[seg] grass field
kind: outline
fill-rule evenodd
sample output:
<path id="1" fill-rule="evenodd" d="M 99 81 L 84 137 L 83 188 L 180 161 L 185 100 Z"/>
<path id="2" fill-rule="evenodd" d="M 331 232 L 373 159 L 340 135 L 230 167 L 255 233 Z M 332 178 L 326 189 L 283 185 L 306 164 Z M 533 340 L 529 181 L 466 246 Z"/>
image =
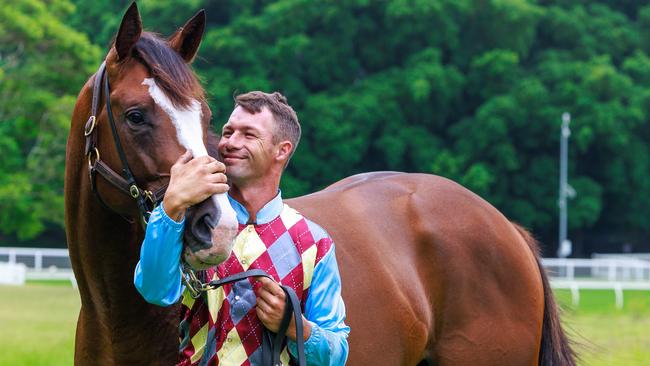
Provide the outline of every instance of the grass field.
<path id="1" fill-rule="evenodd" d="M 10 286 L 0 286 L 0 342 L 2 350 L 0 354 L 0 366 L 23 366 L 72 365 L 74 346 L 74 335 L 80 303 L 77 290 L 72 288 L 69 282 L 60 282 L 52 284 L 30 283 L 25 286 L 16 287 Z"/>
<path id="2" fill-rule="evenodd" d="M 558 301 L 564 309 L 563 321 L 568 332 L 577 344 L 577 349 L 581 357 L 580 365 L 591 366 L 645 366 L 650 365 L 650 292 L 644 291 L 625 291 L 624 296 L 624 306 L 622 310 L 616 309 L 614 292 L 606 290 L 590 290 L 580 291 L 580 305 L 576 307 L 571 306 L 571 296 L 568 290 L 558 290 L 556 293 Z"/>
<path id="3" fill-rule="evenodd" d="M 22 287 L 0 286 L 0 342 L 2 350 L 0 354 L 0 366 L 29 366 L 72 365 L 75 323 L 80 304 L 76 290 L 71 288 L 68 282 L 53 283 L 30 283 Z M 633 291 L 625 292 L 625 307 L 621 310 L 615 309 L 614 291 L 581 291 L 580 307 L 572 307 L 570 291 L 557 291 L 557 298 L 564 308 L 563 320 L 573 338 L 582 357 L 579 365 L 592 366 L 635 366 L 650 365 L 650 292 Z"/>

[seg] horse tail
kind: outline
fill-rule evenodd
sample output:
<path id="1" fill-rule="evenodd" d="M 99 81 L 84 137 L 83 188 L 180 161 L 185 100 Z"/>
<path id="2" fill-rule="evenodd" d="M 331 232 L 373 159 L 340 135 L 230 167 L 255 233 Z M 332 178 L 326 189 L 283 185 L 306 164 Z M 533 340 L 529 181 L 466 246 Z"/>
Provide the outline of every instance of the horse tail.
<path id="1" fill-rule="evenodd" d="M 517 224 L 513 223 L 514 226 L 529 246 L 535 256 L 540 273 L 543 285 L 544 299 L 544 309 L 540 350 L 538 361 L 539 366 L 576 366 L 576 355 L 562 327 L 559 315 L 559 309 L 556 302 L 546 273 L 540 261 L 540 252 L 538 244 L 531 234 L 522 227 Z"/>

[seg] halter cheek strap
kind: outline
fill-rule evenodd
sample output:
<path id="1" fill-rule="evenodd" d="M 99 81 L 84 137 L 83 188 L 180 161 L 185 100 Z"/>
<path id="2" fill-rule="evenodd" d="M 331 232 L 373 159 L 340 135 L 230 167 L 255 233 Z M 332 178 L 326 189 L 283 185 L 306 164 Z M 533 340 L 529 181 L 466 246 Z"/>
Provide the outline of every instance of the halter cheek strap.
<path id="1" fill-rule="evenodd" d="M 109 210 L 113 211 L 101 197 L 96 187 L 96 178 L 97 172 L 112 185 L 124 193 L 129 195 L 135 200 L 138 207 L 141 224 L 145 227 L 153 208 L 162 201 L 167 187 L 166 185 L 152 192 L 139 187 L 130 168 L 120 140 L 110 103 L 110 89 L 105 60 L 96 72 L 93 84 L 93 91 L 91 109 L 91 114 L 84 128 L 85 142 L 85 153 L 88 159 L 89 176 L 91 184 L 91 189 L 102 205 Z M 122 165 L 122 171 L 125 177 L 117 173 L 101 160 L 97 142 L 98 129 L 96 128 L 99 103 L 102 92 L 102 80 L 104 85 L 105 103 L 106 111 L 115 147 Z"/>

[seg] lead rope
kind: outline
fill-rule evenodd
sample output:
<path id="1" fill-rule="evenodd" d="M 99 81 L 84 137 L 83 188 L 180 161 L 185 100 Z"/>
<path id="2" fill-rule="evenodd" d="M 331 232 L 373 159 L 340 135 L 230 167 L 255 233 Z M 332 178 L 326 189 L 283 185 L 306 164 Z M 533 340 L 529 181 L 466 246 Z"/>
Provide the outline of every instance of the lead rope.
<path id="1" fill-rule="evenodd" d="M 279 328 L 278 333 L 274 333 L 265 328 L 262 335 L 262 348 L 263 366 L 281 366 L 280 355 L 286 340 L 286 333 L 292 317 L 294 318 L 296 327 L 296 342 L 299 366 L 307 366 L 304 348 L 304 339 L 302 315 L 301 311 L 300 302 L 295 292 L 291 287 L 279 284 L 285 294 L 285 312 Z M 254 269 L 246 271 L 221 279 L 211 281 L 207 283 L 202 283 L 188 264 L 184 264 L 182 278 L 192 297 L 196 298 L 207 291 L 216 289 L 224 285 L 243 280 L 252 277 L 264 277 L 274 280 L 269 274 L 262 270 L 258 269 Z"/>

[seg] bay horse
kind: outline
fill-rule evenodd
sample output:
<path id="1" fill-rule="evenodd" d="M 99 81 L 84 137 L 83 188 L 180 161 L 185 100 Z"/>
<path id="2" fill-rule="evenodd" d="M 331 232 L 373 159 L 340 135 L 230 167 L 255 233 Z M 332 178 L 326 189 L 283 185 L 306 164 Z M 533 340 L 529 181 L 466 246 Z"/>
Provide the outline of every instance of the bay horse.
<path id="1" fill-rule="evenodd" d="M 288 200 L 287 203 L 327 229 L 336 244 L 348 324 L 351 328 L 349 365 L 575 365 L 574 355 L 560 325 L 558 313 L 548 281 L 540 264 L 536 243 L 526 231 L 510 221 L 483 199 L 450 180 L 432 175 L 379 172 L 352 176 L 313 194 Z M 214 151 L 217 138 L 208 132 L 210 114 L 200 86 L 187 66 L 198 50 L 205 24 L 205 15 L 201 11 L 167 40 L 143 31 L 135 2 L 125 13 L 113 46 L 106 57 L 105 66 L 83 86 L 73 113 L 66 155 L 65 199 L 68 246 L 82 302 L 75 341 L 75 365 L 171 365 L 178 359 L 178 306 L 164 308 L 146 303 L 133 287 L 133 275 L 145 229 L 139 222 L 146 220 L 146 211 L 159 199 L 167 183 L 171 164 L 188 148 L 196 155 L 204 152 L 196 141 L 203 142 L 206 151 Z M 185 260 L 198 267 L 216 264 L 230 253 L 233 230 L 229 208 L 217 197 L 192 208 L 185 226 Z M 190 119 L 199 120 L 190 131 L 175 120 L 176 112 L 198 110 Z"/>

